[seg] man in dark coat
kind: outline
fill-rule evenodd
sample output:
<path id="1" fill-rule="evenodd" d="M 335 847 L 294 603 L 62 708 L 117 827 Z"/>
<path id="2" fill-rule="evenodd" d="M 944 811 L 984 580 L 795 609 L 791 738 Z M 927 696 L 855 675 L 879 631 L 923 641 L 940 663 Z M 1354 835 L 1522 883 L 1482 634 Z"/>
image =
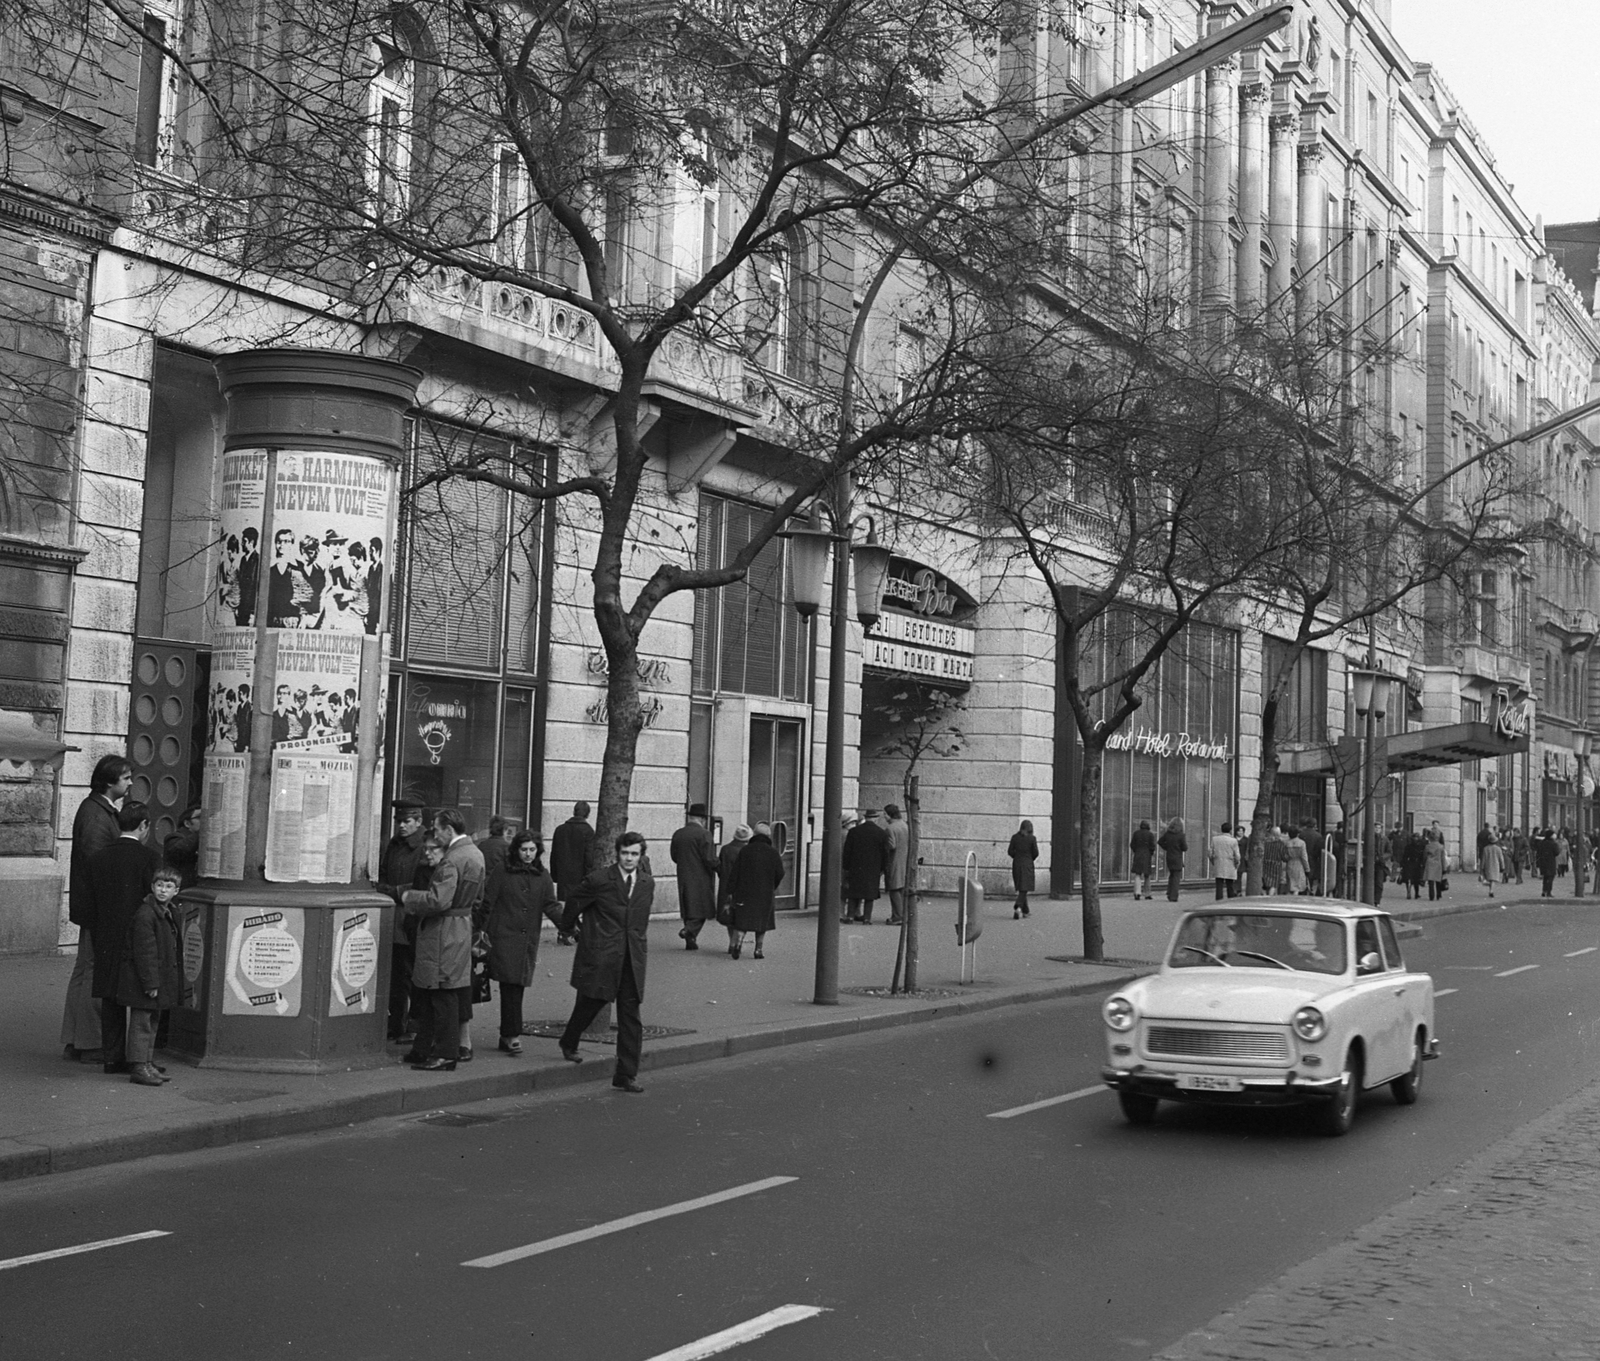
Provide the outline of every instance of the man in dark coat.
<path id="1" fill-rule="evenodd" d="M 1157 840 L 1148 820 L 1142 820 L 1130 837 L 1130 873 L 1135 900 L 1152 898 L 1149 890 L 1153 874 Z"/>
<path id="2" fill-rule="evenodd" d="M 153 876 L 160 863 L 158 852 L 144 843 L 150 827 L 146 805 L 126 798 L 117 814 L 119 838 L 92 856 L 86 873 L 94 956 L 92 995 L 101 1000 L 101 1051 L 105 1073 L 129 1073 L 126 1053 L 126 1012 L 114 1001 L 127 945 L 128 932 L 134 913 L 151 890 Z"/>
<path id="3" fill-rule="evenodd" d="M 511 836 L 516 828 L 500 815 L 494 815 L 490 819 L 488 836 L 475 842 L 484 859 L 485 869 L 484 899 L 492 897 L 498 883 L 499 876 L 504 873 Z"/>
<path id="4" fill-rule="evenodd" d="M 595 833 L 587 821 L 591 806 L 583 800 L 575 804 L 572 818 L 557 827 L 552 837 L 549 871 L 556 884 L 558 897 L 564 902 L 570 899 L 589 872 L 589 858 Z M 558 932 L 557 944 L 571 944 L 571 938 L 564 932 Z"/>
<path id="5" fill-rule="evenodd" d="M 98 761 L 91 777 L 90 793 L 79 806 L 73 824 L 69 870 L 69 920 L 80 928 L 77 955 L 67 988 L 61 1034 L 65 1057 L 70 1060 L 101 1061 L 101 1007 L 92 994 L 94 955 L 91 908 L 87 876 L 89 860 L 118 839 L 117 810 L 132 782 L 132 765 L 121 755 L 105 755 Z"/>
<path id="6" fill-rule="evenodd" d="M 868 809 L 845 836 L 842 855 L 846 914 L 840 921 L 870 924 L 876 899 L 892 864 L 893 847 L 888 833 L 875 821 L 877 809 Z"/>
<path id="7" fill-rule="evenodd" d="M 715 915 L 718 856 L 706 826 L 707 808 L 702 802 L 689 806 L 686 824 L 674 833 L 670 842 L 670 856 L 676 867 L 680 916 L 684 924 L 679 933 L 687 950 L 698 950 L 698 936 L 705 923 Z"/>
<path id="8" fill-rule="evenodd" d="M 648 927 L 655 883 L 641 865 L 646 843 L 640 833 L 629 831 L 618 837 L 616 845 L 617 862 L 589 874 L 566 902 L 562 920 L 565 934 L 579 933 L 570 982 L 578 994 L 569 1022 L 559 1042 L 563 1058 L 581 1063 L 578 1046 L 582 1036 L 607 1003 L 616 1002 L 618 1037 L 613 1087 L 635 1093 L 643 1090 L 636 1080 L 642 1049 L 642 1022 L 640 1012 L 646 973 Z"/>
<path id="9" fill-rule="evenodd" d="M 1553 897 L 1553 887 L 1559 864 L 1559 846 L 1552 829 L 1547 826 L 1536 837 L 1533 850 L 1535 865 L 1541 877 L 1542 883 L 1541 897 Z"/>
<path id="10" fill-rule="evenodd" d="M 391 949 L 391 973 L 387 1033 L 390 1040 L 402 1040 L 407 1033 L 410 1009 L 411 979 L 414 945 L 404 923 L 404 915 L 398 908 L 403 890 L 412 887 L 426 837 L 423 806 L 410 800 L 400 799 L 392 803 L 395 814 L 395 830 L 383 853 L 377 890 L 393 898 L 397 905 Z"/>

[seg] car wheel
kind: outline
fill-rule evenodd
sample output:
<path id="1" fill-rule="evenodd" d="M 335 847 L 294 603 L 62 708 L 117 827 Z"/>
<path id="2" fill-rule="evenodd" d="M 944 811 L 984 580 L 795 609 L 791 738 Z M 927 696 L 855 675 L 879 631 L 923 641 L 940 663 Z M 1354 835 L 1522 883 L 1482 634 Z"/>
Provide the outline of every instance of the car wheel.
<path id="1" fill-rule="evenodd" d="M 1412 1065 L 1409 1071 L 1391 1082 L 1390 1087 L 1397 1103 L 1403 1105 L 1414 1104 L 1419 1099 L 1423 1077 L 1426 1041 L 1424 1032 L 1420 1027 L 1414 1036 Z"/>
<path id="2" fill-rule="evenodd" d="M 1160 1098 L 1127 1091 L 1118 1091 L 1118 1097 L 1122 1112 L 1129 1123 L 1137 1125 L 1148 1125 L 1154 1121 Z"/>
<path id="3" fill-rule="evenodd" d="M 1318 1109 L 1316 1123 L 1321 1133 L 1331 1136 L 1343 1136 L 1352 1126 L 1361 1089 L 1362 1069 L 1360 1058 L 1353 1047 L 1346 1054 L 1339 1085 L 1333 1097 Z"/>

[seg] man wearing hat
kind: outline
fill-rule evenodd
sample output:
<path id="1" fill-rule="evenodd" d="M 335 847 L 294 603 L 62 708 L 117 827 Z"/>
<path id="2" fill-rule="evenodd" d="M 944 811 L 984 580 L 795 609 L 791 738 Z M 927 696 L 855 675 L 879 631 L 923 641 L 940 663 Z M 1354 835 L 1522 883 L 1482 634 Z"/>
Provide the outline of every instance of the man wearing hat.
<path id="1" fill-rule="evenodd" d="M 876 821 L 877 809 L 864 810 L 861 820 L 846 833 L 843 848 L 843 874 L 846 914 L 841 920 L 870 924 L 875 903 L 891 864 L 892 848 L 889 834 Z"/>
<path id="2" fill-rule="evenodd" d="M 718 857 L 706 826 L 707 812 L 705 803 L 690 804 L 685 825 L 673 833 L 670 843 L 670 854 L 676 868 L 680 915 L 684 924 L 679 933 L 687 950 L 698 950 L 698 936 L 706 921 L 715 916 Z"/>
<path id="3" fill-rule="evenodd" d="M 383 853 L 377 889 L 400 903 L 402 892 L 412 886 L 426 837 L 423 806 L 414 800 L 398 799 L 392 802 L 395 818 L 395 830 Z M 391 1041 L 401 1040 L 407 1032 L 414 944 L 403 926 L 403 914 L 398 908 L 394 916 L 394 929 L 391 950 L 391 980 L 388 1017 L 388 1036 Z"/>
<path id="4" fill-rule="evenodd" d="M 741 823 L 735 830 L 732 839 L 721 848 L 718 859 L 718 880 L 717 907 L 719 912 L 726 906 L 731 911 L 731 889 L 735 868 L 744 849 L 751 841 L 753 834 L 752 827 Z M 729 945 L 733 943 L 736 933 L 733 927 L 729 924 Z"/>

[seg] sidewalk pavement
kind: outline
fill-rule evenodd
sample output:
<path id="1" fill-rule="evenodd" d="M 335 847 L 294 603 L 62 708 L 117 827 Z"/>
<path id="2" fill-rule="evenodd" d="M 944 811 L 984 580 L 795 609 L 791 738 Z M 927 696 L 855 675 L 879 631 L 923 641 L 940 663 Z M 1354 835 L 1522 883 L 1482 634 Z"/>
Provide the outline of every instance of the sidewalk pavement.
<path id="1" fill-rule="evenodd" d="M 653 921 L 644 1023 L 684 1033 L 646 1040 L 643 1071 L 1045 999 L 1106 991 L 1144 970 L 1127 962 L 1158 960 L 1180 910 L 1212 900 L 1210 892 L 1191 890 L 1176 904 L 1114 896 L 1103 900 L 1104 964 L 1070 963 L 1081 951 L 1081 902 L 1035 898 L 1032 917 L 1013 922 L 1009 903 L 989 902 L 976 954 L 976 982 L 960 984 L 954 900 L 930 895 L 922 899 L 920 986 L 928 995 L 914 999 L 867 996 L 850 989 L 889 987 L 899 932 L 884 925 L 841 927 L 839 1006 L 813 1005 L 816 913 L 783 913 L 760 961 L 728 958 L 723 929 L 709 923 L 697 953 L 683 950 L 676 918 Z M 170 1058 L 168 1086 L 153 1090 L 63 1059 L 58 1027 L 72 959 L 62 955 L 0 958 L 0 1181 L 311 1130 L 609 1078 L 613 1065 L 608 1047 L 585 1045 L 589 1062 L 577 1066 L 560 1061 L 554 1040 L 528 1036 L 520 1060 L 495 1049 L 497 1007 L 481 1007 L 473 1026 L 477 1058 L 449 1074 L 419 1074 L 402 1064 L 396 1047 L 392 1066 L 316 1076 L 196 1068 Z M 545 934 L 537 979 L 526 995 L 523 1012 L 529 1022 L 566 1020 L 574 996 L 567 981 L 572 954 Z M 1462 883 L 1449 902 L 1414 904 L 1418 910 L 1462 911 L 1494 905 Z M 1384 904 L 1398 913 L 1408 906 L 1402 901 Z"/>

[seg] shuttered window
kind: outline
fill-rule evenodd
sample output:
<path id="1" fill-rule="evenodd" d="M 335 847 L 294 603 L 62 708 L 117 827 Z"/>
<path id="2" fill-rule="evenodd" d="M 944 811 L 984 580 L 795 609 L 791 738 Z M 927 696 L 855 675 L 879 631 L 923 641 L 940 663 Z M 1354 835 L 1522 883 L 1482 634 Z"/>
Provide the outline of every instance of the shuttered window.
<path id="1" fill-rule="evenodd" d="M 699 694 L 722 690 L 804 701 L 809 697 L 810 625 L 793 610 L 785 541 L 776 538 L 761 548 L 744 579 L 716 590 L 697 592 L 692 685 Z M 714 568 L 726 562 L 747 546 L 770 510 L 702 493 L 697 557 L 701 568 Z"/>

